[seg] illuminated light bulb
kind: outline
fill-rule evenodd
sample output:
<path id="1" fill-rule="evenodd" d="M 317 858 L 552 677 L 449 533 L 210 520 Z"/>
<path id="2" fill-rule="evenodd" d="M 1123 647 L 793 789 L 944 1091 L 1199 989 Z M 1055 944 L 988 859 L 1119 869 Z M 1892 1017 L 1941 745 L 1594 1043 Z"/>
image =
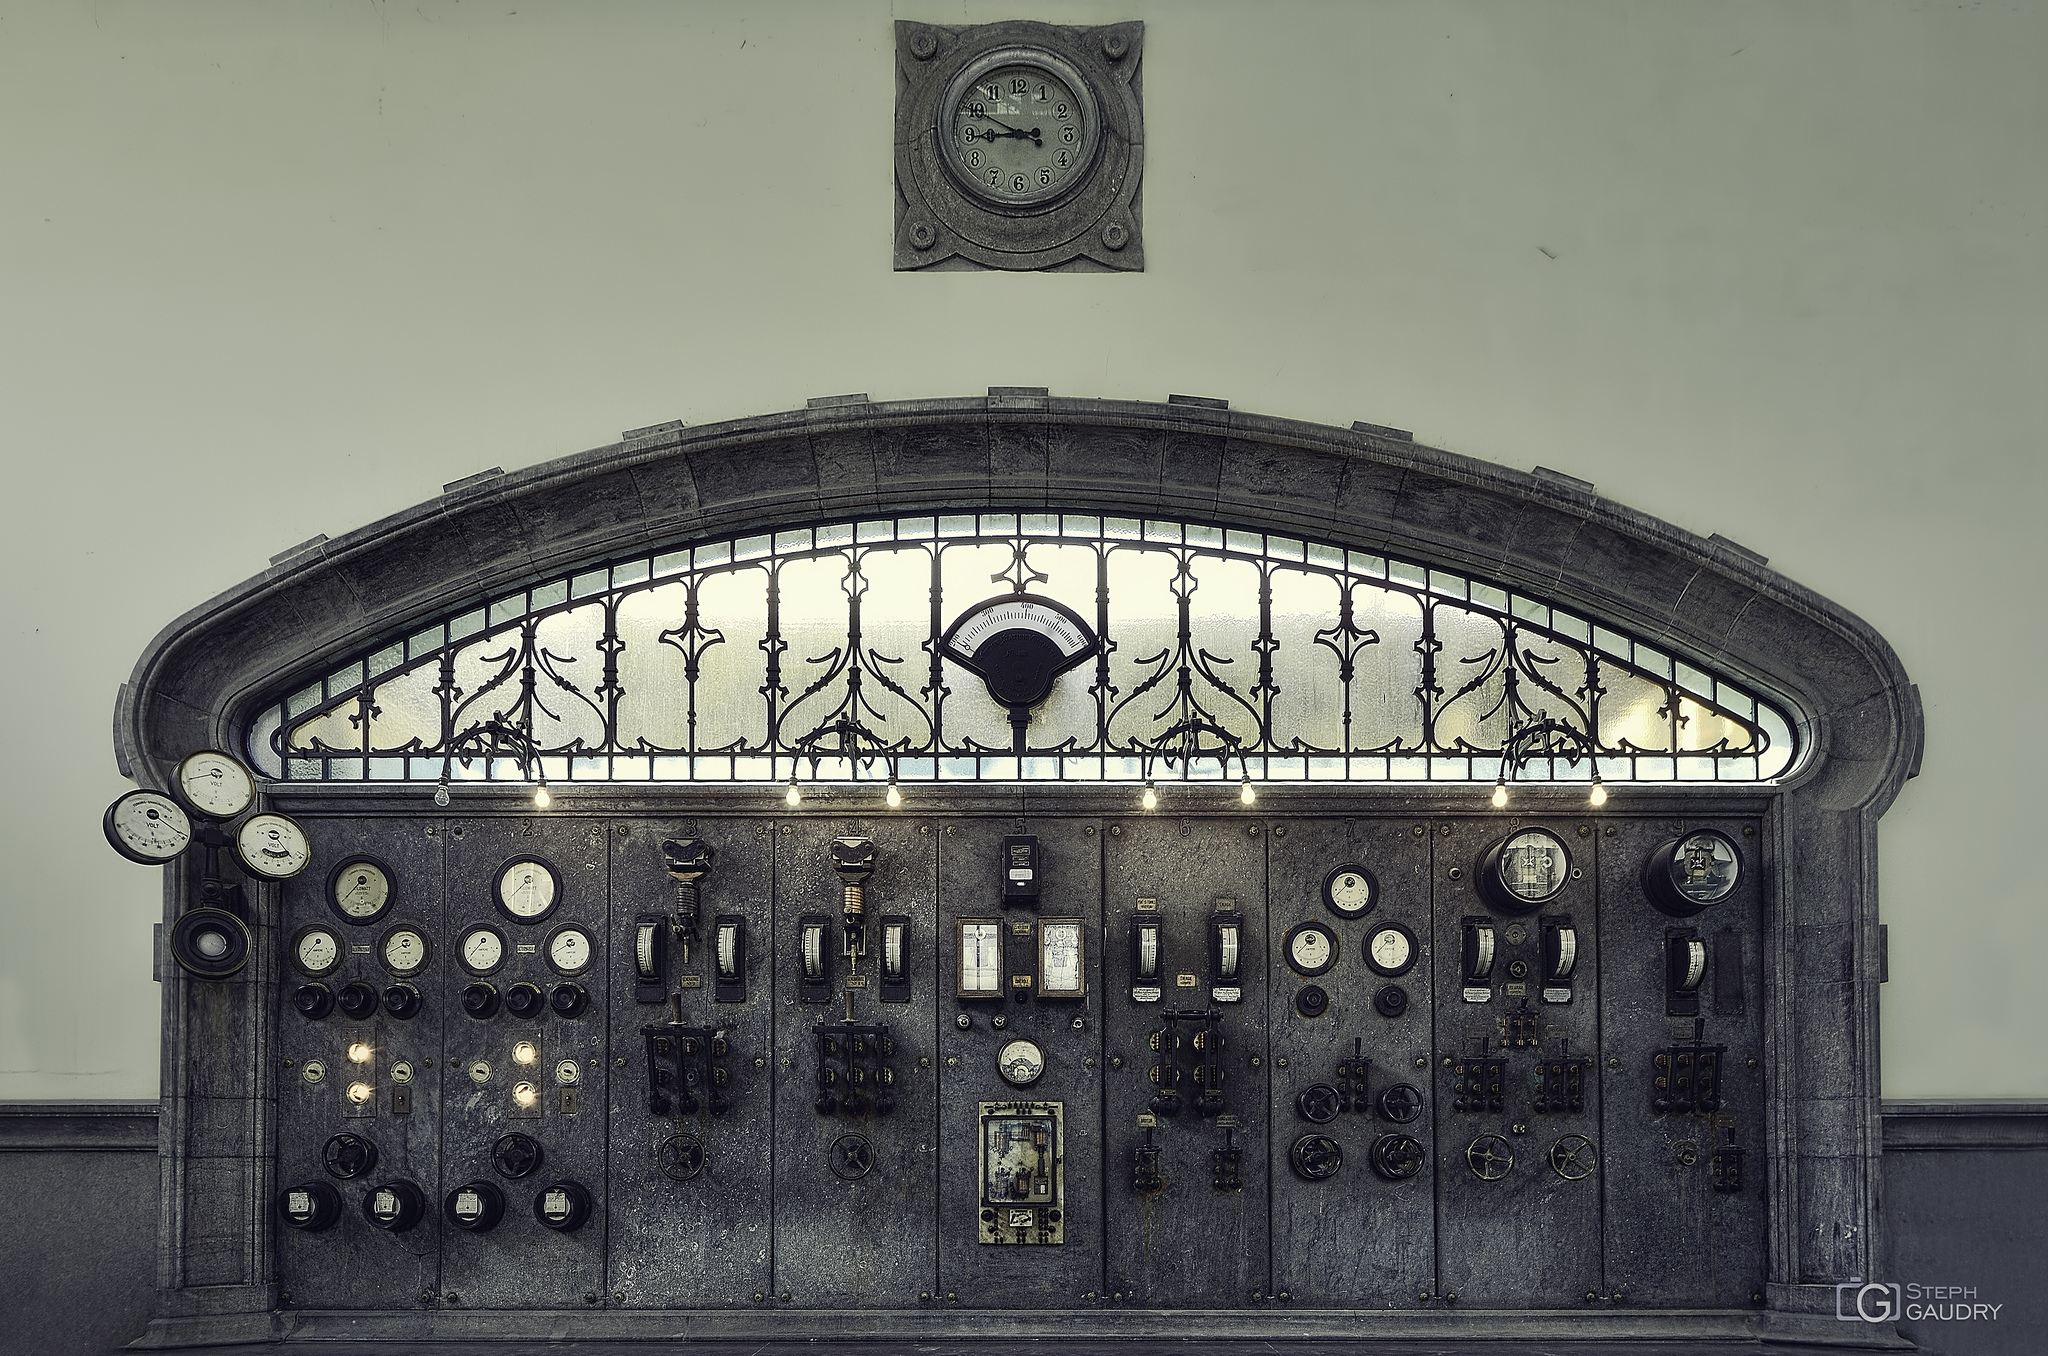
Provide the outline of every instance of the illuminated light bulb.
<path id="1" fill-rule="evenodd" d="M 1152 783 L 1148 781 L 1144 789 L 1141 799 L 1141 804 L 1144 809 L 1151 810 L 1157 808 L 1158 800 L 1156 791 Z"/>
<path id="2" fill-rule="evenodd" d="M 1242 804 L 1248 806 L 1254 804 L 1257 798 L 1257 794 L 1248 777 L 1242 782 L 1239 798 Z"/>
<path id="3" fill-rule="evenodd" d="M 516 1062 L 523 1064 L 533 1064 L 537 1058 L 537 1052 L 535 1047 L 531 1042 L 520 1041 L 513 1047 L 513 1056 Z"/>
<path id="4" fill-rule="evenodd" d="M 784 795 L 785 804 L 793 808 L 801 804 L 801 795 L 795 778 L 793 775 Z"/>
<path id="5" fill-rule="evenodd" d="M 1593 785 L 1589 797 L 1589 802 L 1592 807 L 1597 808 L 1603 806 L 1609 798 L 1603 784 L 1596 780 Z"/>
<path id="6" fill-rule="evenodd" d="M 513 1096 L 516 1103 L 523 1108 L 533 1106 L 537 1100 L 537 1091 L 532 1083 L 522 1082 L 514 1087 Z"/>
<path id="7" fill-rule="evenodd" d="M 885 797 L 887 805 L 892 809 L 900 808 L 902 801 L 902 795 L 896 783 L 892 781 L 889 785 Z"/>
<path id="8" fill-rule="evenodd" d="M 1508 792 L 1504 779 L 1496 784 L 1491 797 L 1491 804 L 1493 808 L 1505 808 L 1508 803 Z"/>
<path id="9" fill-rule="evenodd" d="M 536 808 L 543 810 L 549 808 L 552 802 L 552 798 L 546 785 L 543 781 L 537 788 L 534 794 L 533 801 Z"/>
<path id="10" fill-rule="evenodd" d="M 359 1105 L 367 1102 L 372 1095 L 373 1090 L 369 1084 L 362 1082 L 357 1082 L 350 1085 L 347 1094 L 350 1101 Z"/>
<path id="11" fill-rule="evenodd" d="M 438 784 L 433 797 L 434 804 L 438 807 L 447 807 L 451 800 L 449 789 L 445 780 Z"/>
<path id="12" fill-rule="evenodd" d="M 372 1056 L 372 1048 L 368 1043 L 359 1041 L 351 1044 L 348 1048 L 348 1057 L 352 1063 L 367 1063 Z"/>

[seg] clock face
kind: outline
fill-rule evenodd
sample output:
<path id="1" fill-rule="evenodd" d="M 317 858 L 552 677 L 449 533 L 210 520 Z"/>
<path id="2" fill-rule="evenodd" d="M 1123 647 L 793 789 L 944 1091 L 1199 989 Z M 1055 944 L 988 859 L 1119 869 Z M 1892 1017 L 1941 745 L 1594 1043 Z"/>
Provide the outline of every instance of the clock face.
<path id="1" fill-rule="evenodd" d="M 186 813 L 168 797 L 151 790 L 135 790 L 124 794 L 109 807 L 103 819 L 103 829 L 110 844 L 122 855 L 135 862 L 150 865 L 162 864 L 176 858 L 192 841 L 192 828 Z"/>
<path id="2" fill-rule="evenodd" d="M 222 821 L 234 818 L 250 807 L 255 795 L 254 780 L 247 768 L 230 756 L 217 750 L 201 750 L 188 756 L 178 764 L 174 781 L 176 791 L 185 804 L 204 817 Z"/>
<path id="3" fill-rule="evenodd" d="M 1372 909 L 1376 898 L 1375 884 L 1371 873 L 1361 866 L 1348 864 L 1338 867 L 1329 873 L 1324 883 L 1324 897 L 1327 907 L 1341 918 L 1351 919 L 1361 917 Z"/>
<path id="4" fill-rule="evenodd" d="M 1298 925 L 1287 934 L 1285 941 L 1285 952 L 1288 963 L 1296 972 L 1306 977 L 1319 975 L 1329 970 L 1337 958 L 1338 944 L 1335 934 L 1321 924 L 1312 922 Z"/>
<path id="5" fill-rule="evenodd" d="M 547 961 L 557 972 L 567 975 L 579 974 L 589 966 L 594 953 L 593 943 L 587 932 L 577 926 L 565 926 L 556 930 L 548 939 L 546 950 Z"/>
<path id="6" fill-rule="evenodd" d="M 536 858 L 514 858 L 501 868 L 496 881 L 496 898 L 501 909 L 515 922 L 534 923 L 546 917 L 555 906 L 560 894 L 559 877 L 552 866 Z"/>
<path id="7" fill-rule="evenodd" d="M 240 861 L 251 873 L 268 879 L 281 880 L 296 876 L 310 864 L 312 856 L 310 841 L 302 827 L 286 816 L 270 812 L 249 816 L 237 829 L 234 841 L 235 852 Z"/>
<path id="8" fill-rule="evenodd" d="M 478 925 L 464 934 L 458 946 L 458 962 L 470 973 L 481 976 L 492 974 L 502 965 L 505 955 L 505 939 L 498 930 L 487 925 Z"/>
<path id="9" fill-rule="evenodd" d="M 346 921 L 358 925 L 370 923 L 383 915 L 392 903 L 392 875 L 382 864 L 372 859 L 358 857 L 340 864 L 329 877 L 328 895 L 331 906 Z"/>
<path id="10" fill-rule="evenodd" d="M 939 144 L 947 164 L 958 180 L 980 199 L 1002 206 L 1023 207 L 1042 205 L 1062 196 L 1082 182 L 1096 155 L 1101 123 L 1093 93 L 1077 68 L 1051 53 L 1025 46 L 991 51 L 968 65 L 950 84 L 940 104 Z"/>
<path id="11" fill-rule="evenodd" d="M 341 940 L 329 927 L 315 925 L 301 930 L 294 939 L 292 947 L 292 962 L 304 975 L 316 978 L 327 975 L 339 965 L 343 952 Z"/>
<path id="12" fill-rule="evenodd" d="M 424 933 L 419 928 L 401 924 L 385 933 L 380 943 L 380 956 L 386 968 L 395 974 L 403 977 L 415 975 L 426 966 L 430 953 L 430 946 Z"/>
<path id="13" fill-rule="evenodd" d="M 1366 957 L 1369 967 L 1379 974 L 1386 976 L 1397 976 L 1405 973 L 1414 964 L 1416 957 L 1416 942 L 1412 934 L 1405 928 L 1397 924 L 1385 924 L 1369 934 L 1366 945 Z"/>

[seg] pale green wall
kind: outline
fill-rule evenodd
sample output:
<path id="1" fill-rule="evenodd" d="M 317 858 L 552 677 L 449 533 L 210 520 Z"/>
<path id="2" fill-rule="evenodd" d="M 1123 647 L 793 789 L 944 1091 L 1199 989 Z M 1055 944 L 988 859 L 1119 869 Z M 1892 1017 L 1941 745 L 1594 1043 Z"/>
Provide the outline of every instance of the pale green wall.
<path id="1" fill-rule="evenodd" d="M 2037 1034 L 2048 915 L 2041 907 L 2044 500 L 2048 6 L 1875 3 L 1075 4 L 109 3 L 0 5 L 0 445 L 6 463 L 4 894 L 0 894 L 0 1098 L 146 1098 L 157 1088 L 157 988 L 147 977 L 157 874 L 118 860 L 100 840 L 99 813 L 120 790 L 107 739 L 113 693 L 154 631 L 313 533 L 342 534 L 492 463 L 516 469 L 669 417 L 696 424 L 785 408 L 815 394 L 964 395 L 1001 383 L 1112 397 L 1213 394 L 1254 412 L 1412 427 L 1424 441 L 1514 466 L 1549 465 L 1700 533 L 1722 532 L 1870 620 L 1898 648 L 1928 707 L 1926 768 L 1884 823 L 1882 883 L 1893 957 L 1884 1028 L 1888 1096 L 2048 1094 Z M 984 21 L 1147 19 L 1147 272 L 1141 276 L 896 275 L 890 271 L 891 18 Z"/>

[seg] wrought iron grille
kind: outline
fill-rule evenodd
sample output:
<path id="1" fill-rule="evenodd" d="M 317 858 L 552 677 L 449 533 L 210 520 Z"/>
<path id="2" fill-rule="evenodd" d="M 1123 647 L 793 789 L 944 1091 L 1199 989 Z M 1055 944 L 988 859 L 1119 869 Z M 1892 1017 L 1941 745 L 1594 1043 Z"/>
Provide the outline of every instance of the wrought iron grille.
<path id="1" fill-rule="evenodd" d="M 1765 782 L 1783 775 L 1798 752 L 1787 716 L 1744 689 L 1645 643 L 1539 599 L 1428 566 L 1293 538 L 1194 523 L 1028 512 L 873 519 L 699 543 L 590 566 L 457 609 L 261 706 L 248 721 L 248 752 L 269 775 L 291 781 L 521 779 L 514 759 L 459 757 L 458 742 L 493 720 L 529 735 L 551 782 L 862 780 L 1096 781 L 1158 779 L 1493 781 L 1512 734 L 1547 719 L 1583 733 L 1596 759 L 1523 768 L 1518 779 Z M 1102 652 L 1065 676 L 1030 718 L 1018 752 L 1007 711 L 938 648 L 948 624 L 970 606 L 1005 592 L 1054 599 L 1093 624 Z"/>

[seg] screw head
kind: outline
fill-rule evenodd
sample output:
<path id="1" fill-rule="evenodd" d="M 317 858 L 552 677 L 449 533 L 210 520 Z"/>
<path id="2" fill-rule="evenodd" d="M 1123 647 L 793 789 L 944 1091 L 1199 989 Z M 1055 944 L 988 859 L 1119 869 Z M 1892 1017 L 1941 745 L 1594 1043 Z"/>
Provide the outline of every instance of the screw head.
<path id="1" fill-rule="evenodd" d="M 932 59 L 937 50 L 937 41 L 929 31 L 920 31 L 911 39 L 910 50 L 915 58 L 921 61 Z"/>
<path id="2" fill-rule="evenodd" d="M 1117 1071 L 1123 1067 L 1123 1059 L 1119 1056 L 1112 1056 L 1110 1060 L 1110 1068 Z"/>
<path id="3" fill-rule="evenodd" d="M 1096 833 L 1096 828 L 1092 825 L 1084 827 L 1084 836 L 1093 837 Z M 1094 1298 L 1091 1292 L 1091 1298 Z"/>
<path id="4" fill-rule="evenodd" d="M 791 1292 L 784 1290 L 779 1293 L 779 1299 L 784 1302 L 790 1301 L 791 1296 Z"/>
<path id="5" fill-rule="evenodd" d="M 912 225 L 909 234 L 909 242 L 913 249 L 922 252 L 932 248 L 936 240 L 935 232 L 929 224 L 921 221 Z"/>
<path id="6" fill-rule="evenodd" d="M 622 1056 L 616 1058 L 615 1063 L 616 1067 L 623 1068 L 627 1067 L 627 1059 Z"/>
<path id="7" fill-rule="evenodd" d="M 1287 1068 L 1289 1064 L 1289 1059 L 1285 1056 L 1281 1056 L 1276 1059 L 1277 1068 Z"/>
<path id="8" fill-rule="evenodd" d="M 1105 35 L 1102 41 L 1103 54 L 1112 61 L 1119 60 L 1128 53 L 1128 40 L 1122 33 L 1113 32 Z"/>
<path id="9" fill-rule="evenodd" d="M 1425 1068 L 1427 1065 L 1427 1057 L 1419 1055 L 1414 1058 L 1414 1066 L 1417 1068 Z"/>
<path id="10" fill-rule="evenodd" d="M 1123 833 L 1121 824 L 1110 826 L 1109 832 L 1112 837 L 1121 837 Z"/>
<path id="11" fill-rule="evenodd" d="M 971 1029 L 973 1023 L 971 1014 L 963 1012 L 956 1015 L 955 1023 L 957 1028 L 963 1030 Z"/>
<path id="12" fill-rule="evenodd" d="M 1453 881 L 1457 881 L 1461 880 L 1463 875 L 1462 868 L 1454 866 L 1450 868 L 1447 874 L 1449 879 Z"/>

